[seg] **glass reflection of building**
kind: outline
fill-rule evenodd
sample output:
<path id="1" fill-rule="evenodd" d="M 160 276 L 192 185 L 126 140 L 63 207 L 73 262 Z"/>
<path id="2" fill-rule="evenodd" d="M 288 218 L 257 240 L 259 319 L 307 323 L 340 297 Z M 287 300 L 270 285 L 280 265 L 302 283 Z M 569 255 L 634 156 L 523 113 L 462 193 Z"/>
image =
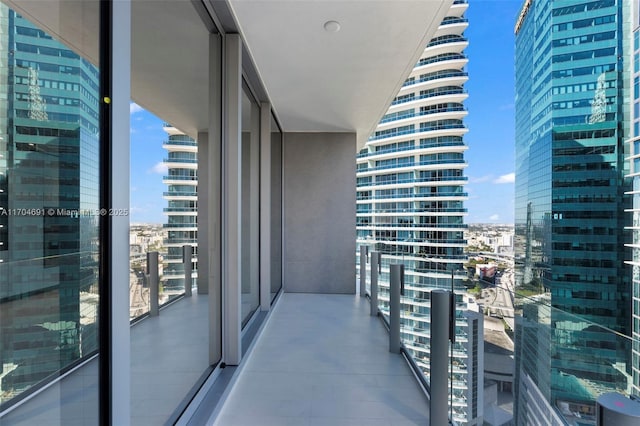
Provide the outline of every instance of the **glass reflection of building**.
<path id="1" fill-rule="evenodd" d="M 184 292 L 185 286 L 183 255 L 183 246 L 187 244 L 193 246 L 194 264 L 191 286 L 197 276 L 197 204 L 197 142 L 174 127 L 166 124 L 164 129 L 169 136 L 163 145 L 168 152 L 168 156 L 165 162 L 167 169 L 167 174 L 162 180 L 169 187 L 164 196 L 169 205 L 164 210 L 168 217 L 167 222 L 164 226 L 168 236 L 165 246 L 167 251 L 163 271 L 164 284 L 163 289 L 170 297 Z"/>
<path id="2" fill-rule="evenodd" d="M 627 340 L 599 326 L 629 335 L 629 272 L 625 266 L 624 233 L 626 200 L 623 194 L 627 190 L 624 140 L 629 134 L 625 101 L 630 87 L 621 65 L 627 49 L 625 1 L 617 0 L 552 2 L 526 0 L 516 24 L 516 281 L 518 293 L 529 297 L 518 298 L 521 313 L 516 332 L 516 417 L 519 425 L 536 416 L 532 408 L 546 402 L 548 410 L 589 418 L 594 413 L 595 397 L 606 391 L 628 392 L 628 377 L 631 372 Z"/>
<path id="3" fill-rule="evenodd" d="M 633 52 L 633 64 L 632 129 L 631 138 L 628 145 L 630 153 L 629 175 L 633 183 L 632 193 L 631 226 L 632 237 L 630 246 L 632 251 L 629 263 L 632 270 L 632 290 L 633 294 L 632 309 L 632 334 L 633 338 L 632 349 L 632 362 L 633 384 L 632 390 L 635 395 L 640 397 L 640 32 L 637 5 L 634 11 Z"/>
<path id="4" fill-rule="evenodd" d="M 0 207 L 3 211 L 0 217 L 0 394 L 2 404 L 48 377 L 56 374 L 97 350 L 98 280 L 98 225 L 97 220 L 99 171 L 98 166 L 98 69 L 10 9 L 0 5 L 0 88 L 1 92 L 0 121 Z"/>

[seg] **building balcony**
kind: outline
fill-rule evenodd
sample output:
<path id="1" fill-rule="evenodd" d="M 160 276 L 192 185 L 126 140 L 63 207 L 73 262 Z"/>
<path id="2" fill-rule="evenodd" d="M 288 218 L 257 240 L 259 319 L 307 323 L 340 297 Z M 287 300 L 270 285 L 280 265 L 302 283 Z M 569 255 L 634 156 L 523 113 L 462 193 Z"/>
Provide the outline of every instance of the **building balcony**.
<path id="1" fill-rule="evenodd" d="M 176 199 L 182 199 L 182 198 L 186 199 L 197 198 L 197 192 L 195 191 L 165 191 L 167 192 L 163 192 L 163 197 L 165 197 L 169 199 L 175 198 Z"/>
<path id="2" fill-rule="evenodd" d="M 189 176 L 169 175 L 165 175 L 167 176 L 163 176 L 163 183 L 168 184 L 166 183 L 171 183 L 171 181 L 179 181 L 180 184 L 187 184 L 190 182 L 195 182 L 196 185 L 197 183 L 197 176 Z"/>
<path id="3" fill-rule="evenodd" d="M 419 60 L 410 75 L 414 77 L 426 72 L 435 72 L 442 69 L 458 69 L 462 70 L 468 63 L 468 58 L 463 54 L 459 52 L 447 52 L 439 54 L 427 56 Z"/>
<path id="4" fill-rule="evenodd" d="M 460 88 L 455 90 L 449 90 L 445 89 L 439 90 L 435 89 L 429 93 L 422 95 L 407 97 L 396 99 L 391 103 L 390 111 L 394 109 L 392 107 L 431 98 L 433 98 L 434 103 L 438 103 L 442 102 L 442 98 L 446 96 L 446 100 L 449 102 L 455 102 L 460 103 L 468 97 L 468 92 L 464 89 Z"/>
<path id="5" fill-rule="evenodd" d="M 163 223 L 163 228 L 196 228 L 197 230 L 197 223 L 165 223 L 164 225 Z"/>
<path id="6" fill-rule="evenodd" d="M 446 17 L 440 25 L 434 37 L 438 37 L 448 35 L 456 35 L 461 36 L 468 27 L 469 26 L 467 18 Z"/>
<path id="7" fill-rule="evenodd" d="M 429 417 L 428 403 L 403 358 L 388 352 L 388 336 L 382 324 L 377 318 L 369 316 L 369 307 L 365 299 L 352 296 L 285 294 L 254 349 L 254 354 L 237 380 L 233 393 L 220 408 L 216 424 L 264 424 L 265 419 L 274 424 L 305 424 L 311 422 L 334 424 L 349 422 L 356 424 L 370 424 L 374 422 L 427 424 Z M 247 411 L 246 406 L 257 407 Z M 366 353 L 366 361 L 361 357 Z"/>
<path id="8" fill-rule="evenodd" d="M 468 8 L 468 0 L 454 0 L 454 2 L 448 13 L 448 16 L 461 16 L 465 13 Z"/>
<path id="9" fill-rule="evenodd" d="M 439 40 L 434 40 L 428 44 L 425 50 L 425 55 L 434 56 L 446 53 L 462 53 L 468 46 L 468 41 L 466 38 L 458 36 L 459 37 L 452 37 L 458 34 L 452 35 L 446 35 L 443 37 L 450 37 L 452 38 Z"/>
<path id="10" fill-rule="evenodd" d="M 198 159 L 192 158 L 184 158 L 168 157 L 170 158 L 165 158 L 164 157 L 163 162 L 168 163 L 189 164 L 197 164 Z"/>
<path id="11" fill-rule="evenodd" d="M 461 71 L 454 72 L 448 71 L 440 73 L 439 74 L 437 70 L 432 73 L 428 73 L 428 76 L 416 78 L 414 77 L 409 79 L 404 82 L 401 92 L 412 89 L 417 86 L 421 89 L 427 88 L 429 86 L 423 83 L 433 82 L 433 85 L 441 85 L 445 83 L 448 85 L 463 85 L 468 79 L 468 73 Z"/>
<path id="12" fill-rule="evenodd" d="M 242 369 L 231 366 L 225 368 L 218 382 L 231 382 L 223 396 L 219 394 L 220 388 L 202 381 L 201 375 L 208 363 L 207 355 L 206 321 L 201 320 L 208 312 L 208 296 L 196 294 L 192 297 L 179 299 L 161 310 L 159 315 L 134 324 L 131 329 L 132 354 L 131 359 L 131 423 L 137 425 L 153 425 L 176 421 L 223 425 L 248 424 L 305 424 L 309 422 L 370 424 L 374 422 L 427 424 L 429 420 L 429 406 L 428 399 L 403 356 L 389 352 L 387 331 L 379 319 L 369 315 L 369 304 L 367 299 L 352 295 L 283 294 L 253 344 L 243 343 L 246 360 Z M 32 406 L 43 407 L 38 418 L 47 424 L 49 400 L 54 400 L 61 388 L 80 385 L 89 378 L 97 379 L 98 360 L 94 359 L 71 373 L 56 385 L 46 389 L 3 420 L 10 424 Z M 67 405 L 86 403 L 92 395 L 78 393 L 56 404 L 64 411 Z M 198 405 L 185 406 L 185 396 L 194 395 L 200 385 L 202 396 Z M 181 416 L 184 410 L 190 417 Z"/>
<path id="13" fill-rule="evenodd" d="M 404 125 L 414 123 L 418 123 L 427 117 L 431 120 L 444 119 L 461 119 L 467 115 L 467 110 L 461 103 L 460 105 L 443 108 L 432 108 L 428 110 L 416 112 L 414 111 L 406 113 L 396 116 L 392 116 L 382 120 L 376 129 L 382 130 L 386 127 L 390 127 L 396 125 Z"/>

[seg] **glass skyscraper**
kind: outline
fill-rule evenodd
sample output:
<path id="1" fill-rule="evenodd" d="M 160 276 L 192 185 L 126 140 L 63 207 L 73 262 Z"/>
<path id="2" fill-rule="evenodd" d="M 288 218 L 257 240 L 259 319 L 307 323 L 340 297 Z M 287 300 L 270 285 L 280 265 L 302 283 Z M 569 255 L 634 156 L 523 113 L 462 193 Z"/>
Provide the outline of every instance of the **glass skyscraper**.
<path id="1" fill-rule="evenodd" d="M 98 283 L 99 152 L 98 69 L 14 11 L 0 4 L 0 179 L 0 400 L 3 404 L 97 351 Z"/>
<path id="2" fill-rule="evenodd" d="M 625 226 L 628 221 L 626 192 L 630 189 L 626 179 L 625 140 L 629 135 L 628 107 L 629 83 L 623 64 L 627 62 L 628 4 L 623 0 L 570 1 L 536 1 L 526 0 L 515 25 L 516 43 L 516 288 L 521 316 L 516 325 L 516 420 L 519 425 L 548 411 L 547 419 L 560 413 L 565 417 L 593 418 L 596 397 L 606 391 L 629 392 L 630 344 L 623 336 L 630 334 L 630 274 L 625 262 Z"/>
<path id="3" fill-rule="evenodd" d="M 630 158 L 629 171 L 633 186 L 631 194 L 632 199 L 631 226 L 632 235 L 630 245 L 632 252 L 629 263 L 632 270 L 632 290 L 633 294 L 632 309 L 632 361 L 633 385 L 632 392 L 640 398 L 640 27 L 638 27 L 638 11 L 635 7 L 634 15 L 633 48 L 633 93 L 632 100 L 633 116 L 632 137 L 629 141 Z"/>

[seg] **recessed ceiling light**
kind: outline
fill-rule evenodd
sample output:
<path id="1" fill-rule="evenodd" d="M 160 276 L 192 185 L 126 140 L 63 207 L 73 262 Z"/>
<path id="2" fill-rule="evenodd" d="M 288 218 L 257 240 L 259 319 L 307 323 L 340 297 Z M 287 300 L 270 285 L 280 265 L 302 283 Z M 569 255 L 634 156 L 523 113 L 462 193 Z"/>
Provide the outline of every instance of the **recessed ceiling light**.
<path id="1" fill-rule="evenodd" d="M 339 22 L 332 20 L 325 22 L 323 26 L 325 30 L 326 31 L 332 33 L 338 32 L 339 31 L 341 27 Z"/>

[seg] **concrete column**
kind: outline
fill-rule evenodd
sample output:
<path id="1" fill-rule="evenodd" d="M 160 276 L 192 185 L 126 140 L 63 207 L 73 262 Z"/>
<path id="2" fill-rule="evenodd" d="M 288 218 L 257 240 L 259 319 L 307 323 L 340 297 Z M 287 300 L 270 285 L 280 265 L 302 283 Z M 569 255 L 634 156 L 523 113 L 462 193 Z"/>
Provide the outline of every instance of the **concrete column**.
<path id="1" fill-rule="evenodd" d="M 271 303 L 271 105 L 268 103 L 262 103 L 260 107 L 260 305 L 262 311 L 269 311 Z"/>
<path id="2" fill-rule="evenodd" d="M 227 34 L 224 38 L 225 47 L 224 52 L 224 108 L 225 116 L 223 140 L 222 177 L 223 192 L 222 197 L 223 223 L 222 245 L 223 307 L 224 312 L 223 329 L 223 359 L 226 364 L 233 365 L 239 364 L 241 357 L 241 284 L 242 280 L 241 259 L 241 226 L 240 216 L 242 211 L 241 204 L 241 174 L 242 170 L 241 145 L 241 111 L 242 89 L 242 43 L 239 34 Z"/>
<path id="3" fill-rule="evenodd" d="M 437 426 L 448 424 L 448 396 L 449 392 L 448 377 L 449 328 L 451 301 L 450 300 L 450 292 L 443 290 L 433 290 L 431 293 L 431 307 L 430 370 L 430 425 Z"/>
<path id="4" fill-rule="evenodd" d="M 243 269 L 241 273 L 249 275 L 245 280 L 249 286 L 249 297 L 251 305 L 259 309 L 260 301 L 260 262 L 261 258 L 260 247 L 260 110 L 258 105 L 252 104 L 251 127 L 248 150 L 248 156 L 243 163 L 243 168 L 247 166 L 246 175 L 248 178 L 248 194 L 243 194 L 242 203 L 243 215 L 246 215 L 248 219 L 248 247 L 243 247 L 243 251 L 249 255 L 248 265 L 250 270 Z M 246 128 L 246 123 L 242 125 Z"/>
<path id="5" fill-rule="evenodd" d="M 131 96 L 131 0 L 126 0 L 113 1 L 112 62 L 112 147 L 113 161 L 111 167 L 112 191 L 112 206 L 116 211 L 123 209 L 130 210 L 130 191 L 130 116 L 129 107 Z M 130 359 L 131 355 L 130 344 L 130 330 L 129 317 L 130 313 L 128 285 L 121 285 L 129 282 L 129 217 L 116 215 L 110 218 L 112 223 L 111 252 L 112 265 L 111 272 L 112 281 L 111 332 L 110 338 L 111 342 L 111 420 L 114 425 L 130 425 Z M 110 307 L 100 305 L 105 309 Z"/>
<path id="6" fill-rule="evenodd" d="M 222 237 L 221 233 L 222 213 L 221 207 L 222 193 L 222 61 L 222 38 L 216 34 L 209 35 L 209 125 L 208 132 L 199 133 L 198 147 L 198 294 L 208 294 L 209 352 L 209 362 L 211 366 L 221 360 L 222 356 L 222 249 Z"/>

